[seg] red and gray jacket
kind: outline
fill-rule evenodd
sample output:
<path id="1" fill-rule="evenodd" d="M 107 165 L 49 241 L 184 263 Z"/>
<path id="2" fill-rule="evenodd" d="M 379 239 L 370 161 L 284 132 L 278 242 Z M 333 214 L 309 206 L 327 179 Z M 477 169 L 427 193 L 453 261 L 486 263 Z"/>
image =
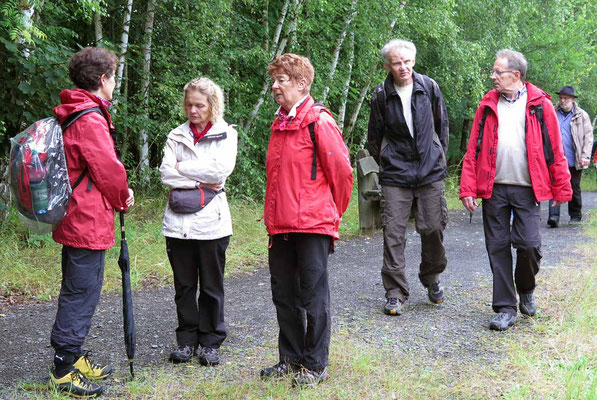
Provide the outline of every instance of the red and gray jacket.
<path id="1" fill-rule="evenodd" d="M 341 216 L 348 206 L 352 192 L 353 178 L 348 150 L 344 144 L 340 130 L 330 113 L 323 108 L 314 105 L 314 100 L 309 97 L 296 116 L 282 131 L 280 127 L 280 119 L 276 118 L 271 126 L 271 135 L 266 160 L 267 179 L 264 217 L 268 235 L 293 232 L 329 235 L 335 239 L 339 238 L 338 229 Z M 311 139 L 308 125 L 315 121 L 315 147 Z M 312 180 L 312 168 L 314 149 L 316 147 L 316 178 Z"/>
<path id="2" fill-rule="evenodd" d="M 54 241 L 67 246 L 95 250 L 106 250 L 115 244 L 114 219 L 114 210 L 123 211 L 127 210 L 126 201 L 129 195 L 125 168 L 116 155 L 114 142 L 110 134 L 110 127 L 113 127 L 108 111 L 99 98 L 82 89 L 63 90 L 60 95 L 62 105 L 53 109 L 61 124 L 74 112 L 99 106 L 103 114 L 93 112 L 86 114 L 78 119 L 63 133 L 65 152 L 71 186 L 87 167 L 88 172 L 74 191 L 70 200 L 67 214 L 52 234 Z"/>
<path id="3" fill-rule="evenodd" d="M 525 112 L 526 143 L 528 167 L 535 198 L 537 202 L 553 199 L 557 201 L 570 201 L 572 194 L 569 169 L 564 154 L 558 122 L 550 96 L 537 86 L 525 81 L 527 92 L 527 102 Z M 467 151 L 464 158 L 460 186 L 460 198 L 469 197 L 486 199 L 491 197 L 495 178 L 498 137 L 498 128 L 497 105 L 500 95 L 494 88 L 484 96 L 476 112 L 469 140 Z M 542 109 L 544 123 L 543 130 L 537 114 Z M 483 132 L 479 141 L 480 124 L 484 120 Z"/>

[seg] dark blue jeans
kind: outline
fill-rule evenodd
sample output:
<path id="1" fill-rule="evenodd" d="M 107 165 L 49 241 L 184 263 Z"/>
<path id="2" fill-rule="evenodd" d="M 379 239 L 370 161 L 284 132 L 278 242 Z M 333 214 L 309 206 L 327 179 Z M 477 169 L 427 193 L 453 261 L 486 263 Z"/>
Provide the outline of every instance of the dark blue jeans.
<path id="1" fill-rule="evenodd" d="M 105 257 L 105 250 L 94 250 L 62 246 L 62 279 L 61 288 L 58 300 L 58 310 L 51 334 L 51 344 L 57 354 L 66 354 L 75 355 L 80 354 L 82 346 L 91 326 L 91 321 L 100 297 L 103 280 Z"/>

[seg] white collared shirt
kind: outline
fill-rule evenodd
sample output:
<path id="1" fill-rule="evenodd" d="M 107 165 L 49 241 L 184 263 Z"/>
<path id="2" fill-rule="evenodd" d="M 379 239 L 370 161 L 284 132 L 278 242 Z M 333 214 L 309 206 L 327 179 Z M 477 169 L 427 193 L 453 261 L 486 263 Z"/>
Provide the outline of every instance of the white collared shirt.
<path id="1" fill-rule="evenodd" d="M 288 113 L 287 115 L 292 118 L 296 117 L 297 110 L 302 104 L 310 95 L 308 92 L 304 97 L 299 100 L 291 109 Z M 276 112 L 275 115 L 279 115 L 281 108 L 282 107 L 279 107 Z"/>

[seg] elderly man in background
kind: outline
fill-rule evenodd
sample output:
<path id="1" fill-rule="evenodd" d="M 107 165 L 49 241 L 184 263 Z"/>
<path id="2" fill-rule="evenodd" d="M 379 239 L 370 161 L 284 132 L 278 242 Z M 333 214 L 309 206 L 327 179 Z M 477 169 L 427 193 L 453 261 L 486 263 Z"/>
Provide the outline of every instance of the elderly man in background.
<path id="1" fill-rule="evenodd" d="M 572 200 L 568 204 L 568 211 L 570 218 L 570 223 L 577 223 L 581 221 L 582 215 L 582 203 L 580 182 L 582 175 L 582 171 L 588 167 L 590 160 L 593 141 L 593 130 L 589 116 L 584 110 L 579 107 L 576 101 L 575 89 L 571 86 L 564 86 L 558 93 L 559 97 L 559 101 L 556 107 L 556 113 L 561 131 L 564 153 L 567 159 L 571 178 L 571 184 L 573 192 Z M 553 205 L 550 200 L 549 215 L 547 223 L 549 227 L 555 228 L 559 226 L 560 206 Z"/>
<path id="2" fill-rule="evenodd" d="M 493 276 L 493 299 L 492 306 L 497 315 L 489 324 L 492 330 L 507 330 L 515 323 L 517 312 L 516 291 L 520 299 L 519 307 L 521 313 L 530 316 L 535 315 L 536 307 L 534 292 L 536 285 L 535 277 L 539 270 L 541 256 L 540 213 L 540 202 L 551 199 L 558 205 L 570 200 L 572 193 L 567 162 L 564 156 L 557 118 L 549 95 L 537 86 L 525 81 L 527 62 L 523 54 L 507 49 L 498 52 L 490 76 L 495 88 L 483 97 L 476 112 L 467 150 L 463 164 L 460 187 L 460 198 L 467 211 L 472 212 L 478 207 L 477 198 L 483 198 L 483 220 L 486 246 Z M 516 248 L 516 266 L 514 276 L 511 247 Z"/>

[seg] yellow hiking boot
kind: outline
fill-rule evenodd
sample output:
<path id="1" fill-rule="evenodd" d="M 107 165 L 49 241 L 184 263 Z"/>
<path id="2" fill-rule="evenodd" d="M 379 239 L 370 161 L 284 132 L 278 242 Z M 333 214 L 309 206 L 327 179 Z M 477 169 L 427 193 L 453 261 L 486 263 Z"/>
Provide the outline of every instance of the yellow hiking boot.
<path id="1" fill-rule="evenodd" d="M 74 397 L 83 398 L 95 397 L 103 393 L 103 387 L 90 382 L 76 369 L 71 371 L 63 377 L 57 379 L 54 375 L 54 372 L 50 372 L 50 379 L 51 383 L 58 391 L 65 392 Z"/>
<path id="2" fill-rule="evenodd" d="M 91 353 L 87 352 L 79 357 L 74 364 L 74 367 L 83 374 L 86 378 L 94 380 L 97 379 L 103 379 L 112 373 L 112 366 L 110 365 L 104 366 L 94 363 L 90 360 L 88 356 Z"/>

